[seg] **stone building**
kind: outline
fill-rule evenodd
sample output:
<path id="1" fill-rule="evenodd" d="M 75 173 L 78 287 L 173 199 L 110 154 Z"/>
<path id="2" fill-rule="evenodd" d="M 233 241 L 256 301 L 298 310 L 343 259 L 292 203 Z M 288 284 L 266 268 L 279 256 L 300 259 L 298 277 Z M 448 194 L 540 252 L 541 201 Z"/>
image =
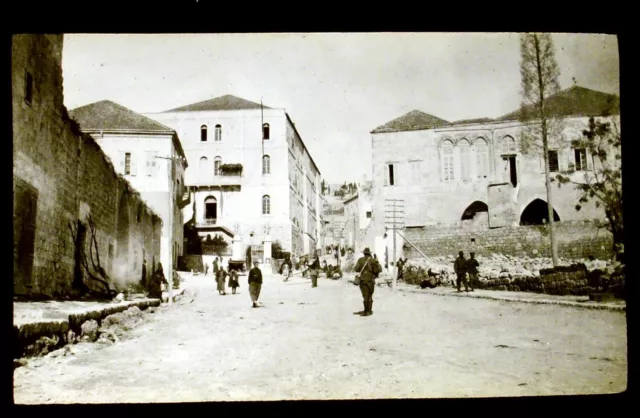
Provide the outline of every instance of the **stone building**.
<path id="1" fill-rule="evenodd" d="M 159 259 L 162 221 L 123 177 L 118 175 L 109 159 L 91 137 L 81 133 L 76 123 L 70 119 L 63 103 L 62 60 L 63 35 L 13 35 L 12 42 L 13 191 L 14 279 L 14 296 L 30 298 L 58 298 L 101 289 L 96 281 L 88 280 L 88 273 L 98 274 L 101 267 L 114 284 L 123 285 L 139 281 L 143 257 L 149 258 L 152 264 Z"/>
<path id="2" fill-rule="evenodd" d="M 297 255 L 307 254 L 319 248 L 321 174 L 290 117 L 284 109 L 272 108 L 228 95 L 158 113 L 151 113 L 147 116 L 177 131 L 190 164 L 185 173 L 185 183 L 191 196 L 191 204 L 184 208 L 184 220 L 194 228 L 201 239 L 218 235 L 230 243 L 240 244 L 244 251 L 251 246 L 254 258 L 270 258 L 270 242 L 279 240 L 284 250 Z"/>
<path id="3" fill-rule="evenodd" d="M 396 198 L 402 202 L 404 227 L 402 234 L 422 242 L 429 253 L 453 254 L 451 247 L 440 246 L 435 238 L 445 229 L 449 237 L 464 236 L 470 240 L 459 244 L 459 249 L 513 252 L 518 248 L 539 254 L 548 254 L 547 239 L 540 239 L 530 245 L 523 245 L 522 237 L 509 241 L 506 229 L 498 242 L 483 241 L 483 236 L 500 236 L 496 231 L 487 235 L 482 232 L 504 227 L 508 229 L 529 225 L 542 225 L 548 221 L 542 153 L 524 153 L 520 147 L 523 124 L 518 121 L 518 110 L 496 119 L 483 119 L 452 122 L 415 110 L 372 130 L 373 230 L 367 236 L 367 244 L 375 246 L 377 252 L 391 251 L 392 234 L 385 232 L 385 201 Z M 580 138 L 590 116 L 611 115 L 619 121 L 619 98 L 615 96 L 575 86 L 550 97 L 548 103 L 561 122 L 560 134 L 550 140 L 549 158 L 552 177 L 559 171 L 571 170 L 575 179 L 593 168 L 594 160 L 584 150 L 572 149 L 570 140 Z M 586 227 L 593 234 L 597 230 L 588 223 L 594 219 L 604 219 L 604 212 L 592 203 L 583 206 L 579 212 L 574 209 L 580 195 L 571 185 L 551 190 L 555 221 L 572 223 L 573 227 L 564 226 L 565 235 L 559 236 L 561 253 L 568 255 L 584 255 L 576 243 Z M 397 236 L 396 253 L 398 258 L 408 246 Z M 584 251 L 592 254 L 594 248 L 590 247 Z M 600 230 L 600 238 L 607 239 Z"/>
<path id="4" fill-rule="evenodd" d="M 182 210 L 189 201 L 185 199 L 184 174 L 188 164 L 178 136 L 174 130 L 111 101 L 104 100 L 74 109 L 69 112 L 71 117 L 79 123 L 82 132 L 91 135 L 110 159 L 115 162 L 116 171 L 127 179 L 152 209 L 161 216 L 163 223 L 161 247 L 161 260 L 166 276 L 171 277 L 173 270 L 177 268 L 177 261 L 183 250 L 183 221 Z"/>
<path id="5" fill-rule="evenodd" d="M 363 243 L 365 239 L 365 234 L 371 223 L 372 214 L 371 191 L 371 183 L 365 183 L 359 185 L 356 193 L 344 200 L 345 215 L 347 219 L 345 228 L 347 238 L 346 245 L 352 248 L 356 252 L 365 249 Z"/>

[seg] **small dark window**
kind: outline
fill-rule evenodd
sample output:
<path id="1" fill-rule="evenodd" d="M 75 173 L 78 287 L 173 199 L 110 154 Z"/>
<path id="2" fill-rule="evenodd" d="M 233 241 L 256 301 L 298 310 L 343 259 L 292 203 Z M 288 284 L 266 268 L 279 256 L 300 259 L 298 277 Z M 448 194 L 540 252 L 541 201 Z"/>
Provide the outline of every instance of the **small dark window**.
<path id="1" fill-rule="evenodd" d="M 215 141 L 221 141 L 222 137 L 222 128 L 219 124 L 215 126 Z"/>
<path id="2" fill-rule="evenodd" d="M 202 125 L 201 128 L 201 140 L 202 142 L 206 142 L 207 140 L 207 127 L 206 125 Z"/>
<path id="3" fill-rule="evenodd" d="M 125 153 L 125 175 L 130 175 L 131 173 L 131 153 Z"/>
<path id="4" fill-rule="evenodd" d="M 371 211 L 367 211 L 366 213 L 366 217 L 369 218 L 371 218 L 372 214 L 372 213 Z"/>
<path id="5" fill-rule="evenodd" d="M 575 156 L 575 170 L 578 171 L 587 170 L 587 165 L 586 150 L 584 149 L 576 149 L 574 150 Z"/>
<path id="6" fill-rule="evenodd" d="M 558 154 L 557 150 L 549 150 L 548 153 L 549 167 L 549 171 L 552 172 L 559 172 Z"/>
<path id="7" fill-rule="evenodd" d="M 394 168 L 393 164 L 389 164 L 388 167 L 389 173 L 388 171 L 389 178 L 388 176 L 389 181 L 389 185 L 392 186 L 394 185 Z"/>
<path id="8" fill-rule="evenodd" d="M 33 103 L 32 102 L 33 90 L 33 78 L 31 73 L 27 71 L 25 77 L 25 101 L 29 104 Z"/>
<path id="9" fill-rule="evenodd" d="M 270 139 L 270 128 L 268 123 L 264 123 L 266 124 L 263 124 L 263 139 Z"/>

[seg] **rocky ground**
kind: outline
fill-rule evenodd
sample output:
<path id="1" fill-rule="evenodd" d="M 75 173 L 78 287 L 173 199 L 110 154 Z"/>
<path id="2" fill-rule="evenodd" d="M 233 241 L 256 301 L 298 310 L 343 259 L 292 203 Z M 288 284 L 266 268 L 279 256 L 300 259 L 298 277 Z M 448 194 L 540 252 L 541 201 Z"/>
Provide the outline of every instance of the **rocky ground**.
<path id="1" fill-rule="evenodd" d="M 309 280 L 297 277 L 285 283 L 280 276 L 266 276 L 261 298 L 262 308 L 252 309 L 244 279 L 237 295 L 218 296 L 212 277 L 196 277 L 186 286 L 189 293 L 170 308 L 165 304 L 153 314 L 140 316 L 134 311 L 116 317 L 103 327 L 114 330 L 98 343 L 81 342 L 56 353 L 30 360 L 14 372 L 14 397 L 16 403 L 96 403 L 258 400 L 474 397 L 612 393 L 626 389 L 626 316 L 618 312 L 582 310 L 563 306 L 525 304 L 392 291 L 385 287 L 376 288 L 373 317 L 352 315 L 362 307 L 359 291 L 345 279 L 338 281 L 321 279 L 318 288 L 311 289 Z"/>

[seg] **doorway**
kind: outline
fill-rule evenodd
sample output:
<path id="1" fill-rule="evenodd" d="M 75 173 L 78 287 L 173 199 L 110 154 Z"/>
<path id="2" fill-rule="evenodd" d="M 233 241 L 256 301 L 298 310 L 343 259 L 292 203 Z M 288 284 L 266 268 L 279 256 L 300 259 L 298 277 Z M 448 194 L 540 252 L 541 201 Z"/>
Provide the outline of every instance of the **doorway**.
<path id="1" fill-rule="evenodd" d="M 217 202 L 216 197 L 210 196 L 205 199 L 205 222 L 211 224 L 215 224 L 217 219 Z"/>
<path id="2" fill-rule="evenodd" d="M 508 159 L 509 177 L 511 183 L 515 188 L 517 185 L 518 180 L 517 177 L 517 170 L 516 157 L 515 155 L 511 155 L 506 157 Z"/>

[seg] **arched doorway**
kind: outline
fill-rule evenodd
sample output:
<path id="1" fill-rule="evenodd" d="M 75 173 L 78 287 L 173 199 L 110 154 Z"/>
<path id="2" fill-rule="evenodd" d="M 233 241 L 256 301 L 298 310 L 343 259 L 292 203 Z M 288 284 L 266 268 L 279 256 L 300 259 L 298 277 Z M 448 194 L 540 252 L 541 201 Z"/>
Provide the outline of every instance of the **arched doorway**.
<path id="1" fill-rule="evenodd" d="M 205 223 L 210 224 L 216 224 L 217 220 L 217 199 L 212 196 L 206 197 L 204 202 L 205 206 L 204 217 Z"/>
<path id="2" fill-rule="evenodd" d="M 520 219 L 520 225 L 540 225 L 548 223 L 549 219 L 548 214 L 548 204 L 543 200 L 538 198 L 530 202 L 527 206 L 522 213 Z M 553 212 L 554 222 L 559 222 L 560 220 L 559 216 L 554 208 Z"/>
<path id="3" fill-rule="evenodd" d="M 462 215 L 461 220 L 471 220 L 475 217 L 478 212 L 488 212 L 488 205 L 480 201 L 475 201 L 466 208 Z"/>
<path id="4" fill-rule="evenodd" d="M 126 272 L 131 260 L 129 256 L 130 246 L 130 228 L 129 199 L 124 192 L 121 197 L 118 207 L 117 250 L 116 255 L 118 270 L 117 270 L 120 275 L 124 275 Z"/>

